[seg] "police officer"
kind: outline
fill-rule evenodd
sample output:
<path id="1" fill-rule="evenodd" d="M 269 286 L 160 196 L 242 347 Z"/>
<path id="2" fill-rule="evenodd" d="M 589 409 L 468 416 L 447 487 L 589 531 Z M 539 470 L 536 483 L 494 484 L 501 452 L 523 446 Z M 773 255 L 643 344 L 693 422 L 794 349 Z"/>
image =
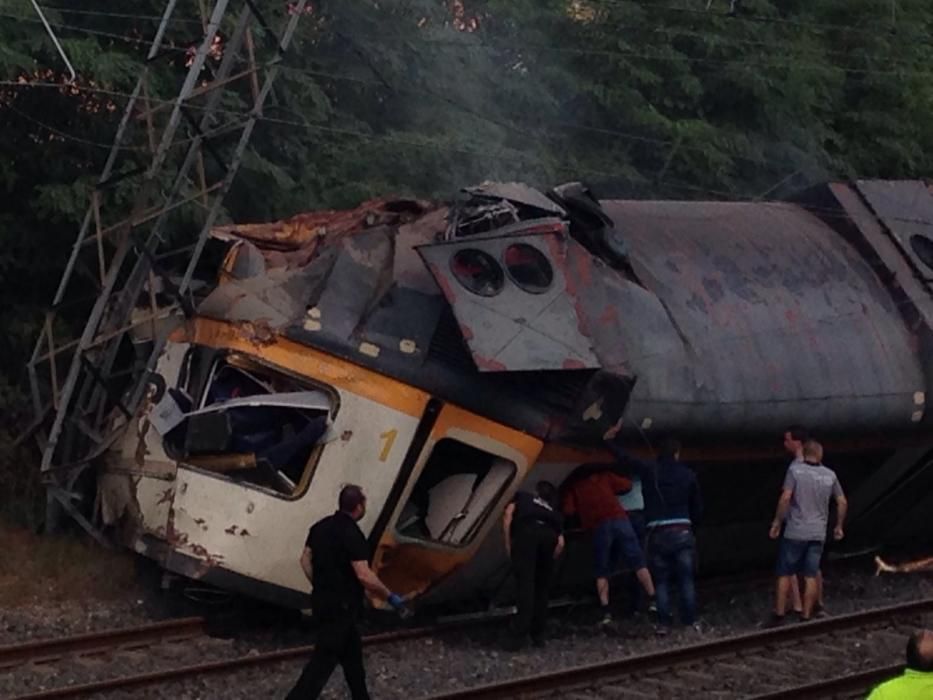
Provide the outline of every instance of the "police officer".
<path id="1" fill-rule="evenodd" d="M 564 547 L 564 538 L 562 533 L 563 519 L 557 508 L 557 490 L 549 481 L 539 481 L 536 487 L 536 493 L 518 492 L 505 510 L 503 524 L 506 550 L 510 557 L 517 584 L 517 612 L 505 645 L 515 651 L 525 645 L 529 632 L 534 646 L 543 646 L 549 587 L 555 559 L 559 557 Z"/>
<path id="2" fill-rule="evenodd" d="M 368 700 L 361 640 L 357 625 L 363 606 L 363 591 L 384 599 L 404 617 L 409 614 L 400 596 L 390 591 L 369 566 L 369 546 L 357 523 L 366 513 L 366 499 L 360 486 L 347 485 L 340 491 L 338 512 L 319 521 L 310 528 L 300 560 L 303 571 L 312 585 L 311 601 L 315 619 L 319 625 L 316 648 L 295 686 L 287 696 L 287 700 L 307 700 L 319 697 L 337 663 L 341 665 L 353 700 Z"/>

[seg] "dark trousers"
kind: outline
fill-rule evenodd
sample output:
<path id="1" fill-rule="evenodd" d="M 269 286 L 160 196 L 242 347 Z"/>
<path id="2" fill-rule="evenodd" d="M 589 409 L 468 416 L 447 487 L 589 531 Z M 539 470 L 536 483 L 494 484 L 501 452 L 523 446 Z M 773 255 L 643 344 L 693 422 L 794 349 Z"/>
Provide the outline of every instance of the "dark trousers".
<path id="1" fill-rule="evenodd" d="M 511 551 L 513 569 L 517 584 L 517 614 L 513 621 L 512 632 L 520 638 L 530 633 L 532 637 L 539 638 L 544 634 L 546 620 L 549 590 L 554 564 L 554 552 L 557 544 L 558 536 L 554 529 L 536 522 L 519 525 L 513 532 Z"/>
<path id="2" fill-rule="evenodd" d="M 634 571 L 626 572 L 625 582 L 626 594 L 625 614 L 635 614 L 641 607 L 646 595 L 643 588 Z M 646 522 L 642 510 L 628 511 L 629 520 L 638 539 L 639 544 L 644 552 L 646 541 Z"/>
<path id="3" fill-rule="evenodd" d="M 691 624 L 695 621 L 696 609 L 696 601 L 694 581 L 695 565 L 695 538 L 690 528 L 661 528 L 650 533 L 648 537 L 648 562 L 656 593 L 656 602 L 659 622 L 664 625 L 672 625 L 671 581 L 676 586 L 680 600 L 680 619 L 685 624 Z"/>
<path id="4" fill-rule="evenodd" d="M 356 625 L 356 616 L 349 612 L 335 615 L 331 612 L 323 614 L 319 624 L 315 649 L 309 661 L 304 668 L 295 686 L 287 696 L 286 700 L 310 700 L 318 698 L 337 664 L 341 665 L 353 700 L 370 700 L 366 685 L 361 638 Z"/>

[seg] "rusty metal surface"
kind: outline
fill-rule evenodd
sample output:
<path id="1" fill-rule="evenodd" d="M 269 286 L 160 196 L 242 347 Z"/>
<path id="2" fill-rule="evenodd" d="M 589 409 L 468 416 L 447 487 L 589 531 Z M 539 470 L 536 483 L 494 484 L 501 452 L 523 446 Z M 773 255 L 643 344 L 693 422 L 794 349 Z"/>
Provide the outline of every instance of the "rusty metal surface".
<path id="1" fill-rule="evenodd" d="M 464 402 L 460 384 L 469 385 L 471 375 L 600 370 L 628 383 L 638 378 L 627 414 L 630 422 L 646 429 L 698 433 L 772 429 L 773 425 L 803 421 L 825 429 L 908 428 L 923 419 L 928 386 L 917 338 L 894 293 L 880 278 L 871 251 L 880 241 L 856 249 L 837 219 L 821 219 L 801 204 L 777 203 L 611 201 L 601 203 L 615 233 L 626 241 L 627 263 L 620 266 L 617 254 L 604 260 L 577 222 L 556 216 L 561 207 L 526 186 L 485 184 L 468 190 L 472 215 L 482 218 L 483 207 L 499 195 L 534 219 L 513 220 L 485 233 L 444 238 L 448 209 L 436 204 L 375 199 L 352 211 L 311 213 L 273 224 L 219 229 L 216 235 L 252 242 L 225 265 L 231 278 L 206 301 L 202 311 L 222 318 L 260 322 L 303 342 L 409 380 L 445 398 Z M 539 250 L 553 270 L 553 282 L 543 293 L 531 293 L 517 284 L 504 262 L 505 250 L 517 242 Z M 452 269 L 452 257 L 464 249 L 481 250 L 502 266 L 500 291 L 486 296 L 471 291 Z M 534 429 L 580 424 L 579 402 L 571 398 Z M 930 191 L 916 183 L 895 183 L 883 191 L 912 194 L 917 217 Z M 236 271 L 258 271 L 255 246 L 266 265 L 259 278 L 238 279 Z M 455 332 L 440 327 L 445 306 L 456 316 Z M 537 392 L 533 388 L 512 400 L 533 405 Z M 863 226 L 878 225 L 873 213 L 863 210 Z M 291 288 L 264 279 L 283 274 Z M 457 346 L 465 346 L 474 367 L 466 365 Z M 913 261 L 900 245 L 900 266 Z M 439 337 L 445 351 L 431 353 Z"/>
<path id="2" fill-rule="evenodd" d="M 583 282 L 568 264 L 569 251 L 576 245 L 562 229 L 539 233 L 476 237 L 419 247 L 418 251 L 425 261 L 457 318 L 462 335 L 480 372 L 591 369 L 601 366 L 581 323 L 575 304 L 575 293 Z M 502 290 L 493 296 L 481 296 L 466 289 L 453 275 L 449 262 L 458 251 L 479 250 L 500 261 L 506 248 L 514 244 L 529 245 L 541 252 L 552 264 L 555 274 L 550 288 L 544 293 L 532 294 L 522 290 L 504 273 Z"/>
<path id="3" fill-rule="evenodd" d="M 907 258 L 912 262 L 917 275 L 925 279 L 933 279 L 933 261 L 928 255 L 925 262 L 917 252 L 918 246 L 925 246 L 933 250 L 933 195 L 923 181 L 857 180 L 854 186 L 881 221 Z"/>
<path id="4" fill-rule="evenodd" d="M 638 380 L 628 415 L 643 425 L 662 429 L 731 431 L 802 422 L 828 430 L 911 425 L 917 409 L 915 393 L 925 390 L 913 339 L 898 314 L 890 294 L 864 260 L 839 234 L 800 206 L 783 203 L 725 203 L 613 201 L 603 205 L 628 240 L 635 274 L 653 299 L 629 289 L 628 299 L 641 302 L 641 310 L 626 308 L 624 341 L 617 350 Z M 645 338 L 641 328 L 655 329 Z"/>

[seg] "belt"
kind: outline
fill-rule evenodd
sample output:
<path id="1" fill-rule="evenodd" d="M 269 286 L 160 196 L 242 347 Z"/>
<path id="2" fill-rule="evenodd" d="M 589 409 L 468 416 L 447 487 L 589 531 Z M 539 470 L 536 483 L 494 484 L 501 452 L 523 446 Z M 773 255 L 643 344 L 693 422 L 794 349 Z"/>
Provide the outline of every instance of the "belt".
<path id="1" fill-rule="evenodd" d="M 552 524 L 542 519 L 536 518 L 531 518 L 525 517 L 517 522 L 515 526 L 523 526 L 538 525 L 547 527 L 550 529 L 555 529 Z"/>

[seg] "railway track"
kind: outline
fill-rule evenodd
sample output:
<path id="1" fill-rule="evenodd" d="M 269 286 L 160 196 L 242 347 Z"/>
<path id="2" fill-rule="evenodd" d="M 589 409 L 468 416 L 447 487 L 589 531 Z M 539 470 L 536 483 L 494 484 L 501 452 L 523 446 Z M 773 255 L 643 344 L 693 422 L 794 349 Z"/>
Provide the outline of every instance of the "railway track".
<path id="1" fill-rule="evenodd" d="M 207 635 L 207 620 L 198 617 L 180 619 L 132 628 L 104 631 L 0 647 L 0 679 L 3 672 L 25 666 L 31 668 L 54 662 L 72 662 L 82 658 L 107 655 L 188 641 Z M 6 697 L 10 700 L 46 700 L 85 697 L 98 693 L 131 689 L 211 674 L 231 672 L 251 667 L 267 665 L 285 661 L 307 659 L 315 645 L 302 645 L 266 652 L 235 655 L 200 663 L 173 666 L 169 668 L 100 679 L 71 685 L 41 689 L 31 692 Z M 427 637 L 437 633 L 481 623 L 495 622 L 507 615 L 507 610 L 487 615 L 463 615 L 435 625 L 403 629 L 367 635 L 362 639 L 365 647 Z"/>
<path id="2" fill-rule="evenodd" d="M 88 633 L 49 639 L 44 639 L 18 644 L 0 646 L 0 670 L 30 663 L 44 663 L 68 657 L 88 656 L 109 653 L 122 649 L 135 649 L 161 643 L 177 642 L 205 635 L 207 622 L 203 617 L 187 617 L 137 627 Z"/>
<path id="3" fill-rule="evenodd" d="M 933 611 L 933 598 L 877 609 L 696 644 L 490 684 L 460 689 L 430 696 L 430 700 L 496 700 L 506 698 L 706 698 L 752 698 L 762 700 L 864 696 L 866 690 L 879 681 L 899 672 L 907 632 Z"/>
<path id="4" fill-rule="evenodd" d="M 906 631 L 924 615 L 933 614 L 933 598 L 919 601 L 738 636 L 498 683 L 462 689 L 433 696 L 430 700 L 458 700 L 462 698 L 565 697 L 609 698 L 684 697 L 755 698 L 759 700 L 836 697 L 858 694 L 879 681 L 898 672 Z M 185 642 L 206 635 L 207 627 L 204 618 L 185 618 L 135 628 L 100 632 L 0 647 L 0 673 L 25 665 L 32 666 Z M 219 674 L 286 661 L 306 659 L 314 645 L 301 645 L 268 652 L 233 655 L 209 661 L 101 679 L 10 696 L 14 700 L 45 700 L 82 697 L 115 690 L 126 690 L 212 674 Z M 441 624 L 367 635 L 363 644 L 373 646 L 421 638 L 469 625 L 501 619 L 502 613 L 489 617 L 467 616 Z"/>

